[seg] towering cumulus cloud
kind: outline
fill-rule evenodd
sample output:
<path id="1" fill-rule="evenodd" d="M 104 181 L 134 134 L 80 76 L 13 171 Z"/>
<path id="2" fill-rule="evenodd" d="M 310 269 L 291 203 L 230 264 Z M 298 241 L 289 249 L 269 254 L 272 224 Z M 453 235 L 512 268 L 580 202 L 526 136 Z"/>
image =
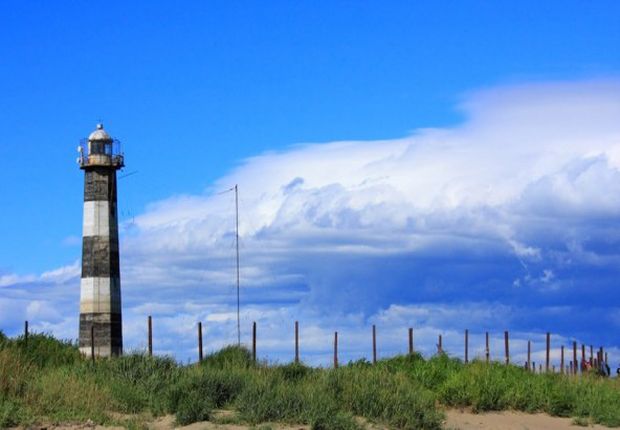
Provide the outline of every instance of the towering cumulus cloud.
<path id="1" fill-rule="evenodd" d="M 202 195 L 180 195 L 154 203 L 123 230 L 122 253 L 128 345 L 143 346 L 144 316 L 150 312 L 157 316 L 161 348 L 180 357 L 194 356 L 194 321 L 205 320 L 210 347 L 235 341 L 234 274 L 234 203 L 230 195 L 215 193 L 240 184 L 243 324 L 245 335 L 252 320 L 258 320 L 264 353 L 277 358 L 289 358 L 291 323 L 299 318 L 308 361 L 325 362 L 332 330 L 342 331 L 342 354 L 353 358 L 367 353 L 367 325 L 377 323 L 385 354 L 406 348 L 405 327 L 415 326 L 421 349 L 431 352 L 436 333 L 445 333 L 448 350 L 460 353 L 460 332 L 467 327 L 476 335 L 486 330 L 514 330 L 517 354 L 520 340 L 551 331 L 560 339 L 573 337 L 592 344 L 620 345 L 620 311 L 617 300 L 620 263 L 620 81 L 607 80 L 571 83 L 545 83 L 497 88 L 470 94 L 460 106 L 466 120 L 455 127 L 419 129 L 403 139 L 379 141 L 351 141 L 301 145 L 248 159 Z M 19 278 L 1 277 L 2 291 L 21 288 Z M 40 279 L 23 280 L 36 286 Z"/>

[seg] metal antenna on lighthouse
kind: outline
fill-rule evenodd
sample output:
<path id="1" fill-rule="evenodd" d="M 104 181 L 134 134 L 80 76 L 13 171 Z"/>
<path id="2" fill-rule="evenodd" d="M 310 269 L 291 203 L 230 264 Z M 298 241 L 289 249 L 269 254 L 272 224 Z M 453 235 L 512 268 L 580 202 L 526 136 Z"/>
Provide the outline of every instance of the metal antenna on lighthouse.
<path id="1" fill-rule="evenodd" d="M 239 263 L 239 218 L 238 195 L 238 185 L 236 184 L 234 188 L 235 192 L 236 219 L 236 265 L 237 287 L 237 321 L 238 343 L 238 347 L 241 344 L 240 339 L 240 286 Z"/>

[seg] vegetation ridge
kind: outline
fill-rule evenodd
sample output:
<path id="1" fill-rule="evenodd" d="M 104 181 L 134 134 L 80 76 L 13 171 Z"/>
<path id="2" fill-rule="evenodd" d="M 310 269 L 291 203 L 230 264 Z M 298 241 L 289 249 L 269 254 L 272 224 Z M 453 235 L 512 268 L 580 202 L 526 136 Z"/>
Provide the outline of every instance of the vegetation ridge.
<path id="1" fill-rule="evenodd" d="M 153 357 L 143 354 L 131 354 L 111 359 L 99 359 L 94 363 L 81 355 L 75 344 L 38 333 L 10 340 L 0 332 L 0 427 L 44 423 L 92 422 L 100 424 L 120 424 L 131 427 L 145 424 L 139 417 L 175 414 L 177 423 L 182 425 L 212 419 L 214 409 L 224 408 L 237 410 L 236 420 L 252 425 L 268 422 L 283 422 L 310 425 L 312 429 L 346 430 L 364 428 L 358 417 L 399 429 L 442 429 L 445 407 L 467 407 L 476 412 L 506 410 L 547 413 L 554 416 L 574 417 L 577 424 L 598 423 L 609 426 L 620 426 L 620 382 L 593 375 L 578 377 L 553 374 L 534 374 L 516 366 L 476 361 L 467 364 L 442 354 L 426 359 L 416 354 L 381 360 L 374 365 L 365 360 L 351 362 L 336 369 L 313 368 L 300 364 L 272 365 L 262 362 L 254 363 L 250 353 L 244 348 L 230 346 L 208 356 L 200 364 L 180 365 L 170 357 Z M 137 418 L 120 420 L 118 416 L 131 416 Z"/>

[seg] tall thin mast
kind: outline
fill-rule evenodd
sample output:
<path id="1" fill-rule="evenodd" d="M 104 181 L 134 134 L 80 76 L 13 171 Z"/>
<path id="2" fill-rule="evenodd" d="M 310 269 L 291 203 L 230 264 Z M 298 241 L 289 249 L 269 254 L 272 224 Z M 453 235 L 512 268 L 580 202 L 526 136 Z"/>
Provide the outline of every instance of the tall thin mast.
<path id="1" fill-rule="evenodd" d="M 240 345 L 240 286 L 239 263 L 239 218 L 238 195 L 238 185 L 236 184 L 234 188 L 235 190 L 236 219 L 236 264 L 237 286 L 237 322 L 238 342 L 239 347 Z"/>

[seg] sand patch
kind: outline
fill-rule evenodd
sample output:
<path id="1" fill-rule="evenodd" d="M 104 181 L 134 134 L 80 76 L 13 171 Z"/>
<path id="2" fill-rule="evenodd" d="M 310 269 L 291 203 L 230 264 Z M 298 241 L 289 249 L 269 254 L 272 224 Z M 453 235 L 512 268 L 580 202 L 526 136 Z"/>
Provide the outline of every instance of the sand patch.
<path id="1" fill-rule="evenodd" d="M 575 425 L 572 418 L 566 418 L 554 417 L 544 414 L 529 414 L 511 411 L 495 412 L 476 414 L 467 411 L 449 410 L 446 413 L 447 421 L 445 426 L 447 429 L 470 430 L 577 430 L 581 428 L 594 429 L 606 429 L 607 427 L 597 425 L 586 427 L 580 427 Z"/>
<path id="2" fill-rule="evenodd" d="M 453 410 L 447 410 L 444 428 L 451 430 L 577 430 L 581 428 L 599 430 L 608 428 L 600 425 L 581 427 L 575 425 L 572 418 L 564 418 L 554 417 L 544 414 L 528 414 L 520 412 L 509 411 L 475 414 L 469 411 Z M 310 426 L 275 423 L 266 423 L 255 426 L 231 423 L 226 423 L 227 419 L 235 417 L 235 412 L 220 410 L 214 414 L 213 422 L 199 422 L 184 426 L 175 426 L 175 416 L 169 415 L 143 421 L 149 430 L 171 430 L 175 429 L 188 430 L 248 430 L 252 428 L 259 430 L 309 430 Z M 83 424 L 47 425 L 38 425 L 29 427 L 29 430 L 120 430 L 124 427 L 106 427 L 92 424 L 88 422 Z M 367 430 L 386 430 L 390 428 L 380 424 L 374 424 L 358 417 L 360 424 L 365 425 Z M 117 418 L 131 418 L 132 415 L 120 415 Z M 24 430 L 18 427 L 14 430 Z"/>

